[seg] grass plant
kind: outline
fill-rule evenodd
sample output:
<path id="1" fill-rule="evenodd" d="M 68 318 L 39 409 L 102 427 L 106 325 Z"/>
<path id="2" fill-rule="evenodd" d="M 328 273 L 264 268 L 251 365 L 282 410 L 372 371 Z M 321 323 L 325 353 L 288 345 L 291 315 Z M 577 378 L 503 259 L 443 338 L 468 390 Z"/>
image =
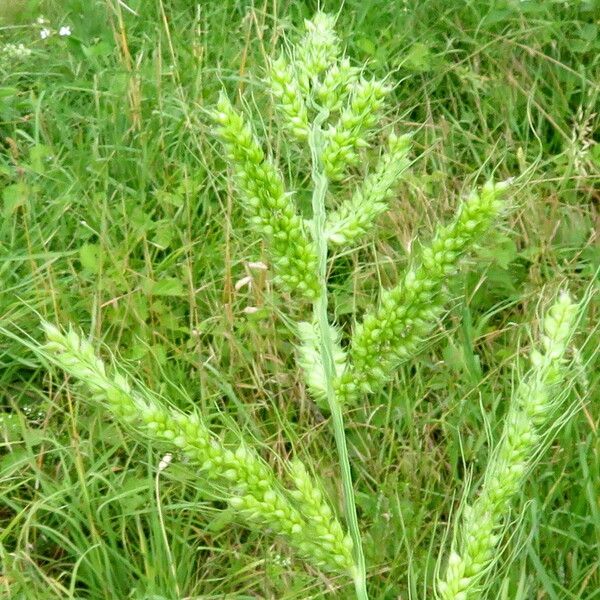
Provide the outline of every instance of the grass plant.
<path id="1" fill-rule="evenodd" d="M 0 379 L 0 596 L 28 600 L 63 598 L 350 598 L 356 593 L 373 598 L 462 597 L 575 600 L 600 599 L 598 486 L 598 264 L 597 223 L 599 50 L 594 3 L 364 2 L 322 3 L 323 14 L 309 3 L 218 3 L 52 0 L 0 3 Z M 576 331 L 548 381 L 548 328 L 568 286 Z M 247 145 L 214 140 L 234 120 Z M 543 419 L 528 410 L 533 385 L 550 411 Z M 51 340 L 46 349 L 39 321 L 66 326 L 46 326 Z M 483 206 L 472 231 L 468 211 Z M 507 486 L 493 486 L 511 468 Z M 488 529 L 472 524 L 486 516 Z"/>

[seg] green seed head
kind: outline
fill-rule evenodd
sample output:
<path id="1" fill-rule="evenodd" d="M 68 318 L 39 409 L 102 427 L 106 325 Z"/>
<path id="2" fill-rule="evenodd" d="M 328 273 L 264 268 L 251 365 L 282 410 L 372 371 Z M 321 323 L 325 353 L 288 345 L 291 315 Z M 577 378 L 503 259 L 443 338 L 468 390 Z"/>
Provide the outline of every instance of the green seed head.
<path id="1" fill-rule="evenodd" d="M 464 510 L 456 548 L 451 552 L 444 580 L 438 583 L 438 594 L 445 600 L 476 598 L 483 575 L 493 562 L 495 550 L 500 538 L 499 534 L 511 500 L 518 493 L 528 469 L 535 459 L 542 437 L 547 417 L 554 408 L 553 394 L 560 394 L 556 384 L 564 379 L 564 354 L 575 327 L 578 308 L 567 293 L 562 293 L 547 313 L 544 322 L 543 350 L 536 349 L 532 352 L 531 369 L 517 389 L 506 419 L 501 441 L 487 468 L 483 487 L 473 505 Z"/>
<path id="2" fill-rule="evenodd" d="M 290 467 L 294 488 L 288 491 L 279 484 L 273 471 L 252 449 L 242 443 L 234 450 L 227 448 L 208 429 L 197 415 L 185 415 L 163 405 L 151 397 L 145 397 L 134 392 L 128 380 L 121 373 L 109 374 L 102 360 L 96 356 L 91 345 L 71 329 L 66 335 L 53 325 L 44 322 L 42 326 L 48 339 L 45 349 L 49 357 L 68 373 L 86 387 L 94 391 L 94 400 L 102 402 L 112 414 L 151 439 L 182 451 L 190 460 L 194 462 L 208 479 L 218 482 L 222 496 L 246 523 L 261 525 L 284 537 L 291 546 L 299 550 L 305 558 L 317 566 L 336 572 L 346 572 L 352 567 L 352 558 L 341 526 L 324 500 L 324 496 L 301 463 L 295 460 Z"/>
<path id="3" fill-rule="evenodd" d="M 251 224 L 267 241 L 277 280 L 284 289 L 290 292 L 298 292 L 309 300 L 315 298 L 320 291 L 317 276 L 317 259 L 313 242 L 309 239 L 302 219 L 297 212 L 290 195 L 285 192 L 285 187 L 281 176 L 271 160 L 266 158 L 253 132 L 240 113 L 235 110 L 226 96 L 222 93 L 212 116 L 218 127 L 217 132 L 225 147 L 228 159 L 234 171 L 238 188 Z"/>
<path id="4" fill-rule="evenodd" d="M 345 402 L 356 401 L 358 393 L 371 393 L 383 385 L 400 361 L 412 355 L 434 325 L 444 306 L 446 278 L 458 270 L 462 259 L 472 247 L 482 240 L 485 233 L 502 212 L 504 204 L 503 198 L 508 187 L 505 183 L 497 184 L 487 183 L 479 192 L 475 191 L 461 204 L 452 225 L 439 227 L 430 245 L 422 250 L 419 262 L 407 271 L 401 283 L 394 288 L 383 292 L 378 309 L 370 310 L 365 316 L 363 322 L 356 327 L 352 338 L 349 366 L 336 383 L 337 395 Z M 393 145 L 402 148 L 408 140 L 392 140 Z M 467 222 L 475 225 L 467 227 Z"/>

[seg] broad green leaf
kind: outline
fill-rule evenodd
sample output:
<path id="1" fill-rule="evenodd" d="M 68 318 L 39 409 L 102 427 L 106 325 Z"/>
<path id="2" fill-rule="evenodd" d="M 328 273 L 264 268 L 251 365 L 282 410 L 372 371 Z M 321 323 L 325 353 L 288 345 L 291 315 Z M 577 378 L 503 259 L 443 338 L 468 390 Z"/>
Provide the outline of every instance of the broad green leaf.
<path id="1" fill-rule="evenodd" d="M 97 274 L 100 270 L 101 266 L 100 253 L 100 247 L 96 244 L 89 244 L 85 243 L 79 250 L 79 258 L 82 268 L 90 273 Z"/>
<path id="2" fill-rule="evenodd" d="M 27 184 L 23 182 L 19 182 L 8 186 L 2 191 L 2 196 L 4 204 L 3 213 L 4 219 L 12 216 L 17 209 L 25 205 L 29 197 L 31 190 Z"/>
<path id="3" fill-rule="evenodd" d="M 148 281 L 145 286 L 147 292 L 152 295 L 157 296 L 185 296 L 185 291 L 182 282 L 178 279 L 171 277 L 156 281 Z"/>

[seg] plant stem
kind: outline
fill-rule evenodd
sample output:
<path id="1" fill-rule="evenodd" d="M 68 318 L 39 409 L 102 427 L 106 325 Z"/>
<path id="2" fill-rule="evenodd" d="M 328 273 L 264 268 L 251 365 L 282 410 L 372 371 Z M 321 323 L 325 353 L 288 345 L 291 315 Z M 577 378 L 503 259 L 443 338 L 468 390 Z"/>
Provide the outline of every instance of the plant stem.
<path id="1" fill-rule="evenodd" d="M 320 294 L 313 304 L 313 316 L 319 332 L 321 357 L 325 376 L 327 399 L 331 414 L 336 447 L 341 470 L 346 517 L 350 534 L 353 541 L 355 561 L 355 567 L 352 574 L 358 600 L 368 600 L 366 585 L 366 570 L 361 537 L 358 523 L 353 485 L 341 406 L 337 400 L 333 384 L 335 375 L 333 355 L 333 342 L 328 319 L 327 266 L 327 243 L 324 233 L 326 214 L 325 203 L 328 181 L 321 164 L 322 133 L 321 126 L 329 114 L 326 110 L 320 110 L 310 130 L 309 139 L 312 161 L 312 178 L 314 186 L 312 200 L 314 241 L 318 259 L 318 277 L 320 285 Z"/>

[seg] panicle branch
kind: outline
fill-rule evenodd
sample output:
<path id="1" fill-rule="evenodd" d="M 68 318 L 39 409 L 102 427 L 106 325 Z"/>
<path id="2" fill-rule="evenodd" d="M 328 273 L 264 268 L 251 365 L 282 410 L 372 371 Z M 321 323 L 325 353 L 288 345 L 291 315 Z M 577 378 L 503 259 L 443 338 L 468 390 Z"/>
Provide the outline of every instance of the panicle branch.
<path id="1" fill-rule="evenodd" d="M 374 79 L 369 80 L 362 78 L 351 86 L 352 91 L 349 102 L 335 125 L 331 125 L 325 133 L 325 146 L 323 150 L 322 159 L 326 175 L 333 181 L 337 181 L 343 178 L 347 168 L 357 164 L 359 160 L 358 150 L 368 146 L 368 134 L 379 118 L 379 112 L 383 105 L 385 97 L 390 90 L 383 83 Z"/>
<path id="2" fill-rule="evenodd" d="M 341 568 L 349 572 L 353 566 L 352 552 L 353 546 L 351 537 L 344 532 L 329 506 L 324 500 L 324 494 L 320 487 L 308 473 L 302 461 L 295 459 L 290 462 L 290 474 L 295 487 L 291 493 L 302 507 L 302 514 L 309 523 L 320 541 L 319 558 L 324 561 L 332 560 Z"/>
<path id="3" fill-rule="evenodd" d="M 388 209 L 388 201 L 393 192 L 395 186 L 409 165 L 408 155 L 411 145 L 411 135 L 398 136 L 392 132 L 388 139 L 388 150 L 381 158 L 375 171 L 366 178 L 350 199 L 341 204 L 337 209 L 328 215 L 325 234 L 330 244 L 341 246 L 347 246 L 356 242 L 372 228 L 377 217 Z"/>
<path id="4" fill-rule="evenodd" d="M 251 222 L 267 241 L 274 266 L 276 278 L 285 290 L 299 292 L 309 300 L 319 296 L 319 287 L 317 276 L 317 258 L 313 242 L 307 236 L 301 216 L 297 212 L 291 197 L 285 190 L 282 178 L 274 165 L 265 155 L 250 127 L 233 107 L 225 94 L 221 94 L 216 109 L 211 115 L 218 126 L 218 132 L 227 152 L 227 157 L 234 171 L 238 188 L 242 195 L 243 202 Z"/>
<path id="5" fill-rule="evenodd" d="M 542 337 L 542 351 L 534 350 L 531 354 L 531 369 L 518 387 L 505 421 L 502 438 L 486 470 L 484 482 L 480 494 L 472 505 L 464 507 L 457 545 L 451 551 L 444 580 L 438 582 L 439 597 L 443 600 L 466 600 L 479 592 L 482 578 L 494 562 L 494 553 L 500 537 L 502 524 L 511 500 L 521 487 L 524 477 L 534 458 L 543 436 L 544 427 L 549 415 L 557 406 L 557 398 L 564 397 L 564 391 L 558 388 L 563 383 L 566 371 L 564 358 L 570 338 L 574 332 L 579 306 L 573 302 L 568 293 L 562 292 L 544 318 L 544 333 Z"/>
<path id="6" fill-rule="evenodd" d="M 373 392 L 385 383 L 399 363 L 409 357 L 432 328 L 443 307 L 446 298 L 445 285 L 447 278 L 456 272 L 461 260 L 473 245 L 478 242 L 501 212 L 508 182 L 494 184 L 489 182 L 480 191 L 473 192 L 461 205 L 453 223 L 444 227 L 439 227 L 430 246 L 423 248 L 419 264 L 410 268 L 399 285 L 383 292 L 379 307 L 368 312 L 361 323 L 356 326 L 352 339 L 349 355 L 350 359 L 347 369 L 336 382 L 336 390 L 341 402 L 353 402 L 362 394 Z"/>
<path id="7" fill-rule="evenodd" d="M 203 472 L 205 476 L 217 483 L 219 492 L 244 520 L 269 528 L 286 539 L 288 543 L 315 565 L 336 572 L 349 572 L 353 566 L 350 548 L 340 524 L 322 494 L 316 494 L 317 487 L 310 479 L 304 466 L 297 459 L 290 468 L 294 485 L 293 491 L 286 490 L 278 481 L 272 469 L 250 448 L 242 443 L 235 449 L 228 448 L 212 434 L 197 414 L 184 414 L 163 405 L 151 397 L 141 395 L 133 390 L 127 379 L 119 373 L 108 374 L 103 361 L 95 355 L 93 347 L 72 330 L 65 334 L 52 324 L 42 323 L 47 339 L 45 351 L 57 365 L 88 388 L 94 400 L 104 405 L 116 417 L 152 439 L 175 447 Z M 316 514 L 321 515 L 320 519 L 314 520 Z"/>
<path id="8" fill-rule="evenodd" d="M 321 354 L 318 324 L 310 322 L 299 322 L 297 328 L 300 343 L 298 347 L 298 361 L 303 370 L 306 383 L 313 399 L 321 408 L 328 409 L 327 396 L 326 376 Z M 339 332 L 334 326 L 330 326 L 331 337 L 333 348 L 333 359 L 336 375 L 340 376 L 344 370 L 346 362 L 346 355 L 341 346 L 341 337 Z"/>
<path id="9" fill-rule="evenodd" d="M 268 73 L 268 81 L 271 92 L 276 101 L 275 106 L 284 119 L 285 127 L 300 141 L 308 140 L 309 126 L 307 107 L 295 71 L 283 53 L 275 60 L 271 61 Z"/>
<path id="10" fill-rule="evenodd" d="M 332 65 L 324 75 L 317 89 L 317 98 L 320 104 L 331 112 L 339 111 L 352 89 L 353 84 L 357 81 L 359 73 L 359 69 L 352 67 L 348 58 L 343 58 L 339 62 Z"/>
<path id="11" fill-rule="evenodd" d="M 309 20 L 305 20 L 306 34 L 296 47 L 296 55 L 295 66 L 298 72 L 302 91 L 307 95 L 311 93 L 311 84 L 315 85 L 319 76 L 335 63 L 341 51 L 340 41 L 334 29 L 335 21 L 334 17 L 323 12 L 319 11 Z"/>

